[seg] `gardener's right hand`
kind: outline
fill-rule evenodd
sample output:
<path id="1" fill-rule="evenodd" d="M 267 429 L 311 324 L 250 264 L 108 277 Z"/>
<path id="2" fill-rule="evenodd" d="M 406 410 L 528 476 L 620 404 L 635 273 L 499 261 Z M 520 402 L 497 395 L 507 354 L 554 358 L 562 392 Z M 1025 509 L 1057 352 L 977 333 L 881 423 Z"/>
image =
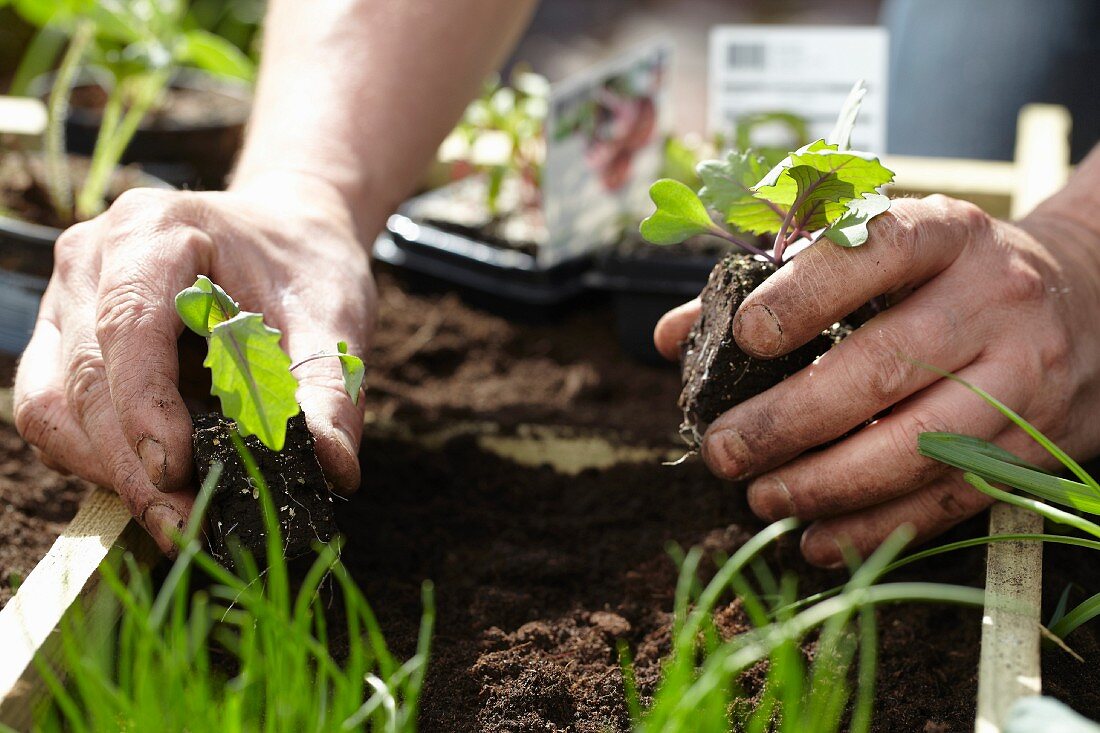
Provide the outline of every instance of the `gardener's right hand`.
<path id="1" fill-rule="evenodd" d="M 372 321 L 374 290 L 367 249 L 361 245 L 348 206 L 337 190 L 319 179 L 287 173 L 252 179 L 246 186 L 219 193 L 168 192 L 146 189 L 125 192 L 102 216 L 68 229 L 57 242 L 54 273 L 42 302 L 37 324 L 16 375 L 14 407 L 17 429 L 48 465 L 114 489 L 163 550 L 173 552 L 172 531 L 182 527 L 193 503 L 190 416 L 179 393 L 177 341 L 183 327 L 174 309 L 174 295 L 204 273 L 223 287 L 247 310 L 262 312 L 267 323 L 283 331 L 283 345 L 295 360 L 347 341 L 351 353 L 364 354 Z M 347 396 L 336 360 L 317 360 L 297 369 L 301 402 L 327 476 L 337 490 L 352 491 L 359 485 L 358 447 L 363 416 Z"/>

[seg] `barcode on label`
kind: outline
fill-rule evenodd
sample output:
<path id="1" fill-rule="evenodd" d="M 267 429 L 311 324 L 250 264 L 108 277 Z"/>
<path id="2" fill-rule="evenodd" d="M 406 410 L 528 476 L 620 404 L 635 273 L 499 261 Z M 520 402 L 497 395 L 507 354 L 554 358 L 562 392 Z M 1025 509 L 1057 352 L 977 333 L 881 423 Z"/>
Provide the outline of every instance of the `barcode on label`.
<path id="1" fill-rule="evenodd" d="M 747 69 L 762 69 L 765 65 L 765 53 L 766 49 L 763 44 L 730 44 L 727 49 L 727 63 L 730 68 Z"/>

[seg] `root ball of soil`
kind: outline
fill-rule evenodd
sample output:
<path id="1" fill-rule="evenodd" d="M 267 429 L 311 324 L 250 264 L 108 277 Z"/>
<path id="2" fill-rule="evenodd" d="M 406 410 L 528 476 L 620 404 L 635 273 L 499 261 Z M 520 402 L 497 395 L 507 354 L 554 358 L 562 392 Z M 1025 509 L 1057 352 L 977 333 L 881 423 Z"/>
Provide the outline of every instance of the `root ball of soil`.
<path id="1" fill-rule="evenodd" d="M 284 555 L 289 560 L 309 553 L 315 542 L 328 542 L 336 533 L 331 494 L 315 453 L 315 440 L 308 429 L 303 413 L 299 414 L 289 420 L 284 450 L 277 452 L 267 449 L 254 435 L 244 439 L 245 445 L 250 450 L 269 489 L 281 530 Z M 250 552 L 260 565 L 264 564 L 266 535 L 259 490 L 251 480 L 230 436 L 236 425 L 216 412 L 194 416 L 193 449 L 199 479 L 204 482 L 214 461 L 223 464 L 222 474 L 211 499 L 207 515 L 210 552 L 223 563 L 232 563 L 231 544 L 238 544 L 242 550 Z"/>
<path id="2" fill-rule="evenodd" d="M 709 424 L 724 412 L 747 399 L 768 389 L 810 364 L 851 332 L 851 328 L 843 323 L 835 324 L 804 345 L 790 353 L 774 359 L 759 359 L 746 354 L 737 345 L 733 335 L 734 320 L 738 308 L 746 297 L 776 271 L 775 264 L 745 254 L 729 254 L 715 266 L 701 295 L 701 313 L 681 347 L 683 388 L 679 398 L 679 405 L 683 412 L 681 434 L 689 445 L 698 447 Z"/>

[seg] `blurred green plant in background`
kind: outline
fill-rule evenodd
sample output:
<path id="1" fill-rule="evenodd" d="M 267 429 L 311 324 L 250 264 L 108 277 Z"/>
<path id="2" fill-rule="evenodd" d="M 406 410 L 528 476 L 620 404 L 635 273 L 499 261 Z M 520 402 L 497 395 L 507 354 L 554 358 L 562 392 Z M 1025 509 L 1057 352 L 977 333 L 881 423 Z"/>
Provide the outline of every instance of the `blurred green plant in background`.
<path id="1" fill-rule="evenodd" d="M 47 185 L 52 205 L 63 220 L 74 221 L 90 218 L 103 210 L 109 179 L 143 119 L 161 100 L 176 71 L 186 66 L 214 76 L 252 81 L 256 64 L 234 44 L 201 26 L 183 0 L 0 0 L 0 8 L 8 4 L 21 18 L 36 29 L 13 76 L 9 92 L 14 95 L 27 95 L 32 81 L 56 68 L 48 96 L 48 119 L 45 141 Z M 107 92 L 99 131 L 87 176 L 74 195 L 65 155 L 64 130 L 72 88 L 84 70 Z"/>

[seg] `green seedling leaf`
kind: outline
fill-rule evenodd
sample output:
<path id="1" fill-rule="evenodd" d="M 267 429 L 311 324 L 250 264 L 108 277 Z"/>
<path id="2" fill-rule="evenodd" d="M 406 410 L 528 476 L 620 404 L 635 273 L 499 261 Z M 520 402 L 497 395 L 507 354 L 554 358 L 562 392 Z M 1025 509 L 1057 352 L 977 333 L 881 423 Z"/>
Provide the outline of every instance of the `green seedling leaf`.
<path id="1" fill-rule="evenodd" d="M 917 361 L 914 362 L 920 366 L 961 385 L 980 397 L 1010 420 L 1076 476 L 1086 486 L 1092 491 L 1094 497 L 1100 497 L 1100 484 L 1073 459 L 1046 436 L 1017 413 L 984 390 L 951 373 L 937 367 Z"/>
<path id="2" fill-rule="evenodd" d="M 253 61 L 233 44 L 219 36 L 201 29 L 187 30 L 183 35 L 181 46 L 178 52 L 180 60 L 215 75 L 250 81 L 254 79 L 256 70 Z"/>
<path id="3" fill-rule="evenodd" d="M 212 373 L 212 394 L 219 398 L 224 416 L 236 421 L 239 433 L 244 436 L 255 435 L 266 446 L 275 451 L 282 450 L 285 440 L 287 421 L 301 410 L 295 396 L 297 381 L 290 371 L 291 359 L 280 346 L 280 332 L 265 325 L 260 314 L 240 312 L 231 318 L 214 326 L 210 331 L 208 354 L 204 364 Z"/>
<path id="4" fill-rule="evenodd" d="M 1002 502 L 1027 509 L 1052 522 L 1072 527 L 1095 537 L 1100 537 L 1100 526 L 1078 515 L 1062 510 L 1040 501 L 1027 497 L 1009 493 L 993 486 L 983 478 L 971 472 L 966 472 L 963 477 L 968 483 L 989 496 Z"/>
<path id="5" fill-rule="evenodd" d="M 756 195 L 781 207 L 795 210 L 793 220 L 799 228 L 807 231 L 830 226 L 839 220 L 848 210 L 848 202 L 868 194 L 877 194 L 878 188 L 893 180 L 893 173 L 882 165 L 877 158 L 863 153 L 838 151 L 820 141 L 823 148 L 790 156 L 791 165 L 780 173 L 773 184 L 757 186 Z"/>
<path id="6" fill-rule="evenodd" d="M 868 91 L 864 80 L 860 79 L 853 86 L 842 108 L 835 125 L 826 140 L 830 144 L 837 146 L 837 150 L 844 151 L 850 148 L 851 135 L 855 125 L 862 102 Z"/>
<path id="7" fill-rule="evenodd" d="M 206 276 L 200 275 L 193 286 L 185 289 L 176 295 L 175 304 L 177 312 L 187 327 L 199 335 L 209 338 L 214 327 L 232 318 L 241 312 L 238 304 L 230 298 L 222 288 L 214 283 Z"/>
<path id="8" fill-rule="evenodd" d="M 742 231 L 754 234 L 776 233 L 782 223 L 784 212 L 773 204 L 756 196 L 753 189 L 767 173 L 765 160 L 751 151 L 741 153 L 733 151 L 725 159 L 704 161 L 698 165 L 697 172 L 704 185 L 699 192 L 699 199 L 709 208 L 721 214 L 724 220 Z"/>
<path id="9" fill-rule="evenodd" d="M 709 232 L 716 228 L 699 196 L 686 185 L 671 179 L 660 179 L 650 186 L 650 197 L 658 209 L 641 223 L 640 230 L 643 237 L 654 244 L 673 244 L 682 242 L 692 236 Z"/>
<path id="10" fill-rule="evenodd" d="M 337 346 L 341 368 L 346 389 L 355 404 L 357 404 L 359 393 L 364 379 L 365 367 L 361 358 L 348 353 L 348 347 L 346 342 L 340 341 Z"/>
<path id="11" fill-rule="evenodd" d="M 1066 614 L 1070 594 L 1073 588 L 1073 584 L 1067 584 L 1059 598 L 1058 602 L 1047 625 L 1048 628 L 1055 626 Z"/>
<path id="12" fill-rule="evenodd" d="M 850 200 L 847 204 L 845 212 L 824 231 L 823 235 L 838 245 L 846 247 L 854 247 L 862 245 L 866 242 L 869 236 L 867 226 L 871 219 L 889 210 L 891 203 L 889 198 L 884 195 L 875 193 L 865 194 L 862 198 Z"/>

